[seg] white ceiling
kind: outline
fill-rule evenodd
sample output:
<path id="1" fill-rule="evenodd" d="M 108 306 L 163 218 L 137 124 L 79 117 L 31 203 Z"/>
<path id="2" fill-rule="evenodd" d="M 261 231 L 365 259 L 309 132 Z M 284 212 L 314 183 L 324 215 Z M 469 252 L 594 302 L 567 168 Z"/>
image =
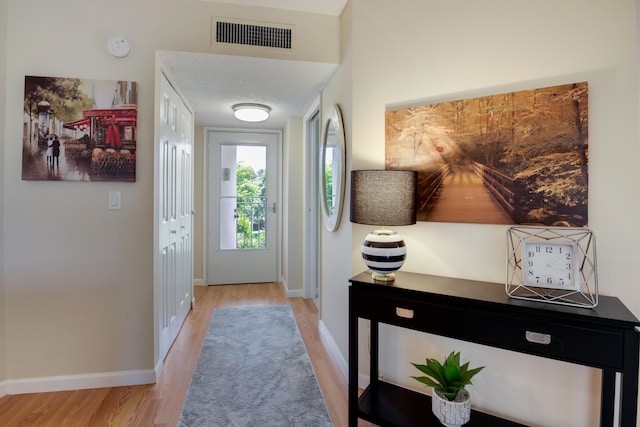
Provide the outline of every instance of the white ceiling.
<path id="1" fill-rule="evenodd" d="M 302 117 L 336 71 L 338 64 L 332 64 L 223 55 L 166 51 L 160 51 L 159 57 L 195 112 L 196 125 L 219 127 L 229 127 L 283 129 L 289 117 Z M 348 0 L 210 0 L 220 3 L 229 3 L 248 6 L 265 7 L 340 16 Z M 266 104 L 272 108 L 271 117 L 264 122 L 252 124 L 239 121 L 233 117 L 232 105 L 245 102 Z"/>
<path id="2" fill-rule="evenodd" d="M 181 52 L 161 51 L 157 53 L 176 84 L 182 92 L 195 112 L 195 122 L 199 126 L 283 129 L 289 117 L 302 117 L 325 86 L 337 68 L 338 64 L 332 64 L 223 55 Z M 234 117 L 232 107 L 235 103 L 264 103 L 272 108 L 271 115 L 266 121 L 252 124 L 239 121 Z"/>

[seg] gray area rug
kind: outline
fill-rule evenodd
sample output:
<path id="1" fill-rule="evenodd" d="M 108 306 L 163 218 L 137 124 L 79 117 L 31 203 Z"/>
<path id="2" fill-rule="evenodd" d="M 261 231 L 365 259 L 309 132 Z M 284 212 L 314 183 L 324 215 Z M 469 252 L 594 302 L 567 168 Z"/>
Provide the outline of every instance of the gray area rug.
<path id="1" fill-rule="evenodd" d="M 213 426 L 237 427 L 254 426 L 281 426 L 328 427 L 333 425 L 290 306 L 272 306 L 230 307 L 215 310 L 193 374 L 178 423 L 178 427 Z"/>

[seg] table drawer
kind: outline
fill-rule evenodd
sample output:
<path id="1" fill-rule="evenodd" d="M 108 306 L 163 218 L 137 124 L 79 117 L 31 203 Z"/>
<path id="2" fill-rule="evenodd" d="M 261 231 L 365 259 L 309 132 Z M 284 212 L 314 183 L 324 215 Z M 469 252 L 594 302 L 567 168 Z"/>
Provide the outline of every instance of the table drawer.
<path id="1" fill-rule="evenodd" d="M 623 365 L 622 359 L 624 338 L 622 333 L 600 328 L 596 329 L 560 323 L 538 322 L 534 319 L 505 316 L 483 312 L 469 312 L 469 321 L 465 322 L 466 326 L 467 339 L 471 341 L 526 353 L 595 366 L 621 369 Z"/>
<path id="2" fill-rule="evenodd" d="M 448 336 L 461 334 L 464 330 L 464 310 L 449 306 L 439 305 L 402 298 L 386 296 L 378 296 L 367 293 L 354 292 L 350 298 L 358 298 L 358 305 L 357 312 L 351 314 L 362 318 L 373 319 L 379 322 L 432 333 Z"/>

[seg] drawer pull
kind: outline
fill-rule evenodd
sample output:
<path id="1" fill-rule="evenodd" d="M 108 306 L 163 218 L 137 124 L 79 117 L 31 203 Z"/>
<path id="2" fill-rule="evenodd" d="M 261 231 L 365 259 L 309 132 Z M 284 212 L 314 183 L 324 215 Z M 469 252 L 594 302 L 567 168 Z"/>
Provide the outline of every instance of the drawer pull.
<path id="1" fill-rule="evenodd" d="M 534 332 L 526 331 L 526 340 L 529 342 L 537 344 L 547 345 L 551 343 L 551 335 Z"/>
<path id="2" fill-rule="evenodd" d="M 401 307 L 396 307 L 396 312 L 397 316 L 409 319 L 412 319 L 414 316 L 414 311 L 409 309 L 399 308 Z"/>

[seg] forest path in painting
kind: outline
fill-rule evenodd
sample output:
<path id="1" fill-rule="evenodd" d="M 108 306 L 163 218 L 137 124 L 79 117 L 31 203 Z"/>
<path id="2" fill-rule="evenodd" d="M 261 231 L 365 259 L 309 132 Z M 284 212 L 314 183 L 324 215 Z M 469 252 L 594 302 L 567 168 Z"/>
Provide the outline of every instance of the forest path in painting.
<path id="1" fill-rule="evenodd" d="M 433 205 L 427 214 L 425 218 L 418 218 L 422 221 L 451 222 L 477 222 L 487 224 L 513 224 L 513 222 L 491 195 L 482 183 L 482 179 L 468 166 L 457 166 L 451 168 L 449 173 L 443 182 L 438 193 L 432 201 Z"/>
<path id="2" fill-rule="evenodd" d="M 588 224 L 589 135 L 588 130 L 588 82 L 579 82 L 560 85 L 389 110 L 385 111 L 385 169 L 400 170 L 417 170 L 420 176 L 418 221 L 484 223 L 501 223 L 499 208 L 494 208 L 487 193 L 483 195 L 479 180 L 463 168 L 472 168 L 510 218 L 504 224 L 517 224 L 582 227 Z M 449 185 L 464 183 L 464 188 L 440 188 L 446 178 Z M 490 205 L 480 205 L 478 201 L 483 197 Z M 473 183 L 477 184 L 477 193 L 471 194 Z"/>

